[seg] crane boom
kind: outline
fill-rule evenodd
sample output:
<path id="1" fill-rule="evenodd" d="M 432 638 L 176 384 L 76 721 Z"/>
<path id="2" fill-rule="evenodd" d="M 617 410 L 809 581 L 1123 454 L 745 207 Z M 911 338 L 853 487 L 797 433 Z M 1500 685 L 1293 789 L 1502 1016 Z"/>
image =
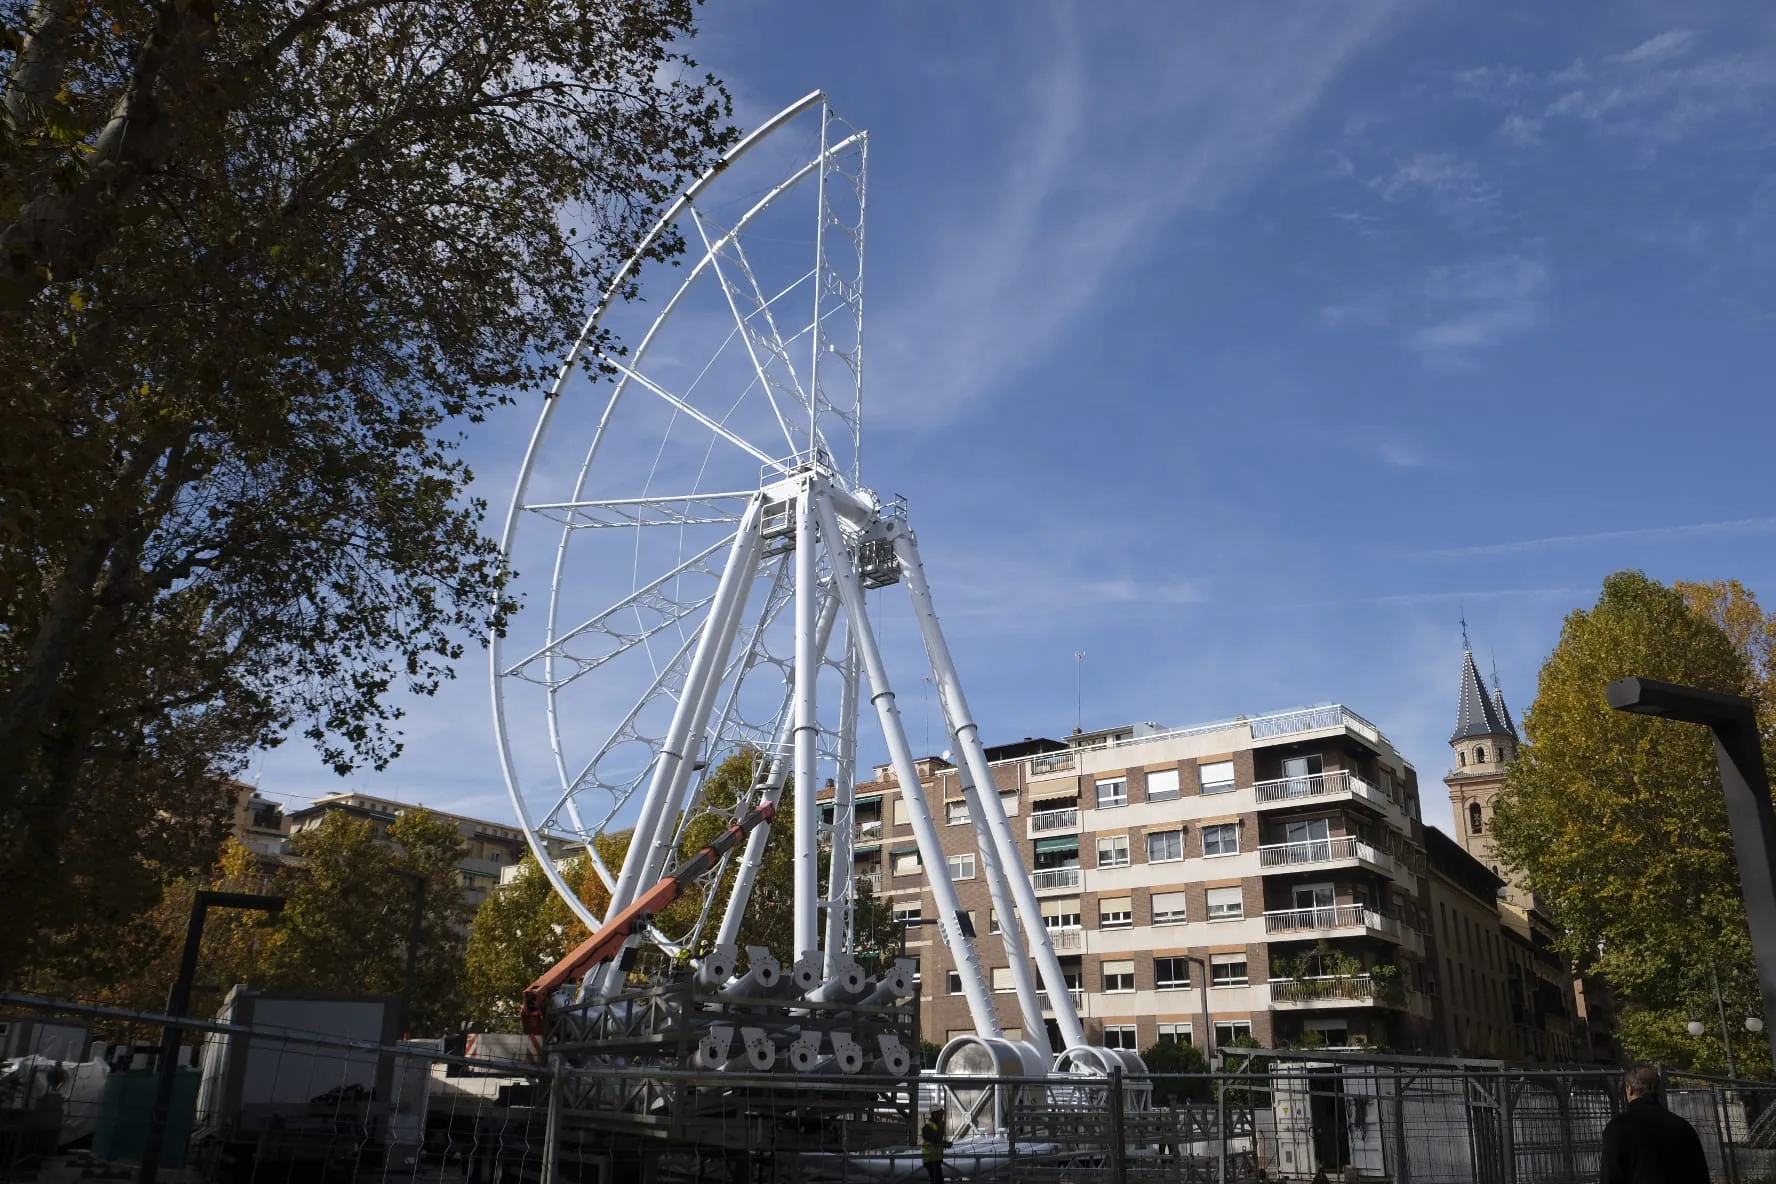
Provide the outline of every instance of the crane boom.
<path id="1" fill-rule="evenodd" d="M 607 962 L 621 951 L 625 942 L 645 921 L 681 897 L 687 888 L 712 870 L 723 855 L 734 848 L 752 829 L 775 818 L 776 806 L 768 801 L 749 812 L 714 840 L 637 897 L 630 906 L 607 918 L 597 931 L 536 980 L 524 991 L 521 1018 L 523 1030 L 534 1037 L 543 1035 L 545 1009 L 553 993 L 569 982 L 581 979 L 591 968 Z"/>

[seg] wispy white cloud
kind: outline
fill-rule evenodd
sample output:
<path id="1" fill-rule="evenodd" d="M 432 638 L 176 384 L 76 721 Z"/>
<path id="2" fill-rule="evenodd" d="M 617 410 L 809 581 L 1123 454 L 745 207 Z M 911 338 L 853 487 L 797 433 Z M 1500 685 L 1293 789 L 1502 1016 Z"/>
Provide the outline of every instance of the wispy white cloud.
<path id="1" fill-rule="evenodd" d="M 1020 633 L 1052 630 L 1060 619 L 1109 610 L 1161 609 L 1208 602 L 1208 584 L 1202 579 L 1178 573 L 1125 571 L 1104 575 L 1104 561 L 1058 547 L 1035 555 L 1026 548 L 1015 552 L 981 551 L 935 556 L 928 562 L 936 579 L 940 574 L 945 588 L 942 607 L 946 614 L 966 620 L 969 633 Z"/>
<path id="2" fill-rule="evenodd" d="M 1546 264 L 1516 255 L 1433 268 L 1426 277 L 1419 294 L 1427 320 L 1409 334 L 1409 343 L 1423 354 L 1437 359 L 1452 359 L 1493 345 L 1539 326 L 1546 314 L 1546 298 L 1552 281 Z"/>
<path id="3" fill-rule="evenodd" d="M 1386 203 L 1395 204 L 1422 200 L 1437 213 L 1461 229 L 1470 231 L 1484 229 L 1495 221 L 1500 194 L 1498 188 L 1484 179 L 1477 161 L 1448 153 L 1417 153 L 1370 182 L 1370 186 Z"/>
<path id="4" fill-rule="evenodd" d="M 1776 517 L 1761 517 L 1705 523 L 1584 533 L 1454 548 L 1439 548 L 1408 553 L 1410 558 L 1429 559 L 1479 558 L 1623 541 L 1650 542 L 1676 541 L 1734 534 L 1768 533 L 1776 530 Z"/>
<path id="5" fill-rule="evenodd" d="M 1007 108 L 1020 113 L 1003 145 L 998 185 L 962 196 L 973 215 L 934 240 L 921 287 L 876 300 L 873 328 L 875 383 L 896 393 L 897 410 L 924 427 L 942 422 L 1078 334 L 1069 327 L 1093 305 L 1136 247 L 1164 233 L 1182 211 L 1215 207 L 1249 184 L 1347 61 L 1381 34 L 1400 0 L 1364 0 L 1336 6 L 1300 5 L 1291 10 L 1227 8 L 1213 21 L 1108 20 L 1099 11 L 1062 7 L 1020 74 L 1029 80 L 1029 93 Z"/>
<path id="6" fill-rule="evenodd" d="M 1451 603 L 1477 603 L 1515 599 L 1558 599 L 1589 594 L 1595 589 L 1572 587 L 1546 587 L 1538 588 L 1504 589 L 1406 593 L 1354 598 L 1299 602 L 1281 607 L 1298 608 L 1368 606 L 1407 607 Z"/>
<path id="7" fill-rule="evenodd" d="M 1389 292 L 1378 291 L 1326 306 L 1318 310 L 1317 319 L 1321 325 L 1334 329 L 1385 329 L 1392 321 L 1394 300 Z"/>
<path id="8" fill-rule="evenodd" d="M 1673 29 L 1658 34 L 1644 41 L 1627 52 L 1611 56 L 1609 60 L 1616 63 L 1633 66 L 1664 62 L 1683 54 L 1693 45 L 1696 35 L 1692 30 Z"/>
<path id="9" fill-rule="evenodd" d="M 1666 151 L 1707 142 L 1698 133 L 1728 120 L 1766 122 L 1776 95 L 1776 45 L 1768 36 L 1737 39 L 1731 48 L 1710 53 L 1697 32 L 1680 28 L 1663 31 L 1621 51 L 1592 60 L 1578 59 L 1557 70 L 1539 73 L 1505 65 L 1465 70 L 1453 77 L 1455 93 L 1505 110 L 1497 135 L 1507 142 L 1521 146 L 1541 143 L 1552 128 L 1571 127 L 1589 130 L 1628 150 L 1636 164 L 1645 164 Z M 1760 127 L 1754 134 L 1767 144 L 1769 135 Z"/>

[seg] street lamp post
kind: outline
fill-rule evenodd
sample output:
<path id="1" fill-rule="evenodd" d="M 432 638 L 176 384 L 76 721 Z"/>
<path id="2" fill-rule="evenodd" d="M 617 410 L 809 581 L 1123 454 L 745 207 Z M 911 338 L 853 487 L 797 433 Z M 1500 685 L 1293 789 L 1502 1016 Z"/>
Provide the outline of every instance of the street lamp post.
<path id="1" fill-rule="evenodd" d="M 1765 1016 L 1776 1015 L 1776 822 L 1753 702 L 1742 697 L 1633 676 L 1609 683 L 1606 693 L 1609 704 L 1617 710 L 1706 725 L 1712 732 L 1755 958 Z M 1776 1059 L 1776 1026 L 1768 1029 L 1772 1055 Z"/>
<path id="2" fill-rule="evenodd" d="M 1192 955 L 1186 955 L 1186 961 L 1197 973 L 1197 979 L 1201 1017 L 1203 1025 L 1202 1046 L 1206 1066 L 1212 1072 L 1214 1068 L 1214 1051 L 1213 1032 L 1208 1002 L 1209 965 L 1206 959 Z"/>
<path id="3" fill-rule="evenodd" d="M 169 992 L 166 1013 L 173 1018 L 183 1017 L 188 1007 L 196 972 L 207 911 L 213 907 L 281 913 L 284 905 L 283 898 L 263 895 L 200 890 L 195 894 L 178 975 Z M 169 1023 L 164 1026 L 160 1053 L 157 1062 L 156 1090 L 137 1177 L 143 1184 L 154 1184 L 171 1110 L 182 1031 L 176 1023 Z"/>

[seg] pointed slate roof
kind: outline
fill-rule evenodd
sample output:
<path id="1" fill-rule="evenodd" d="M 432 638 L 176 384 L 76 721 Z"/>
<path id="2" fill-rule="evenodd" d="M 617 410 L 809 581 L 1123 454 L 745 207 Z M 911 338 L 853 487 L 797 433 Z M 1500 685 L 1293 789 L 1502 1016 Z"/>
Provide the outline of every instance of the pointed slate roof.
<path id="1" fill-rule="evenodd" d="M 1500 708 L 1486 690 L 1472 652 L 1468 650 L 1464 655 L 1458 724 L 1450 740 L 1452 744 L 1471 738 L 1514 735 L 1514 731 L 1501 717 Z"/>
<path id="2" fill-rule="evenodd" d="M 1494 680 L 1493 703 L 1499 718 L 1505 725 L 1513 739 L 1518 739 L 1516 728 L 1505 701 L 1495 673 Z"/>

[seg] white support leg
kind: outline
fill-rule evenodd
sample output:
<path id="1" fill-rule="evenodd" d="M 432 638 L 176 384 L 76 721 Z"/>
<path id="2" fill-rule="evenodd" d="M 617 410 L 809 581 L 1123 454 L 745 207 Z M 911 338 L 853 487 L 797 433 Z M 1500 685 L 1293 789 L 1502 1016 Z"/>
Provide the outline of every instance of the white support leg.
<path id="1" fill-rule="evenodd" d="M 964 930 L 964 916 L 953 884 L 949 879 L 944 851 L 919 778 L 917 767 L 905 733 L 879 647 L 871 629 L 862 586 L 838 528 L 837 517 L 822 491 L 813 501 L 832 565 L 834 582 L 846 612 L 872 696 L 937 908 L 939 930 L 955 960 L 976 1032 L 984 1036 L 1004 1035 L 973 941 Z"/>
<path id="2" fill-rule="evenodd" d="M 855 799 L 854 795 L 856 748 L 858 673 L 856 646 L 848 625 L 839 717 L 839 735 L 834 802 L 834 817 L 826 905 L 824 974 L 829 978 L 837 972 L 840 962 L 853 951 Z"/>
<path id="3" fill-rule="evenodd" d="M 758 524 L 763 502 L 762 495 L 752 499 L 740 523 L 708 615 L 706 619 L 667 734 L 661 748 L 612 899 L 608 914 L 615 914 L 633 903 L 647 858 L 663 820 L 673 784 L 694 742 L 699 743 L 705 720 L 697 718 L 700 709 L 710 701 L 705 685 L 723 665 L 717 651 L 733 606 L 743 587 L 750 586 L 759 539 Z"/>
<path id="4" fill-rule="evenodd" d="M 1025 1020 L 1025 1037 L 1045 1059 L 1053 1056 L 1036 984 L 1031 972 L 1031 965 L 1017 920 L 1018 914 L 1005 871 L 991 836 L 981 821 L 983 817 L 982 796 L 965 764 L 958 772 L 960 783 L 977 835 L 977 845 L 993 908 L 1002 920 L 1001 937 L 1019 1004 Z M 996 787 L 988 792 L 997 799 Z"/>
<path id="5" fill-rule="evenodd" d="M 652 884 L 645 876 L 662 830 L 670 836 L 678 815 L 672 808 L 688 780 L 696 749 L 700 747 L 719 678 L 738 626 L 739 610 L 752 583 L 762 541 L 757 530 L 763 503 L 762 495 L 752 499 L 743 517 L 703 628 L 666 737 L 654 766 L 647 794 L 606 916 L 612 916 L 630 905 L 641 888 Z M 590 975 L 582 986 L 582 995 L 594 986 L 606 993 L 617 989 L 624 973 L 621 959 L 613 961 L 603 973 Z M 632 936 L 627 945 L 632 947 L 640 938 Z"/>
<path id="6" fill-rule="evenodd" d="M 654 885 L 673 862 L 679 835 L 674 823 L 682 820 L 689 805 L 693 776 L 699 766 L 699 758 L 707 759 L 705 748 L 710 738 L 708 724 L 745 610 L 756 572 L 757 560 L 762 547 L 762 539 L 757 539 L 746 559 L 748 571 L 732 599 L 732 603 L 722 622 L 713 666 L 701 689 L 702 702 L 697 703 L 693 739 L 687 747 L 687 758 L 679 762 L 671 787 L 667 806 L 655 831 L 653 843 L 639 880 L 642 889 Z"/>
<path id="7" fill-rule="evenodd" d="M 795 604 L 794 729 L 793 733 L 794 777 L 793 949 L 791 953 L 792 964 L 819 953 L 818 815 L 817 786 L 819 727 L 817 693 L 822 658 L 815 639 L 819 601 L 813 478 L 796 499 Z"/>
<path id="8" fill-rule="evenodd" d="M 769 839 L 772 823 L 764 822 L 756 826 L 749 835 L 716 939 L 717 947 L 737 945 L 741 926 Z M 787 705 L 772 747 L 771 762 L 754 804 L 778 804 L 787 779 L 791 762 L 789 750 L 790 737 L 794 724 L 793 701 Z M 823 654 L 826 650 L 839 608 L 839 600 L 829 592 L 822 606 L 817 632 L 818 650 Z"/>
<path id="9" fill-rule="evenodd" d="M 893 542 L 919 623 L 950 730 L 956 738 L 962 761 L 977 785 L 994 787 L 991 771 L 933 606 L 930 591 L 912 533 L 898 524 L 894 524 Z M 1036 966 L 1048 991 L 1054 1014 L 1065 1047 L 1086 1045 L 1085 1035 L 1040 911 L 1040 905 L 996 791 L 978 793 L 981 809 L 977 827 L 984 822 L 1001 857 Z"/>

